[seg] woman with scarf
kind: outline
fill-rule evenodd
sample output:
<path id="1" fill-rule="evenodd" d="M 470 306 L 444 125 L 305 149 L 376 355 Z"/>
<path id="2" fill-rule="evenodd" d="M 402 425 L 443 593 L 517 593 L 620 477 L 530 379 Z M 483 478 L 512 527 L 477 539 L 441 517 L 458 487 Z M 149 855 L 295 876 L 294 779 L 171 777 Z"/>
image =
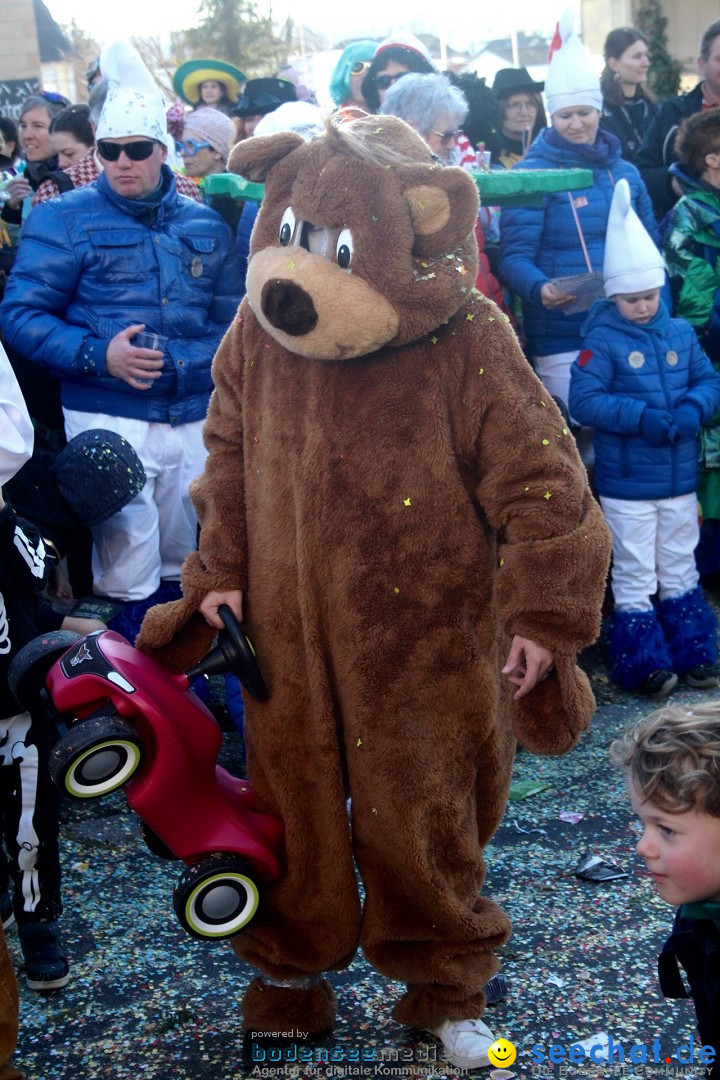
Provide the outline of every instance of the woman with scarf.
<path id="1" fill-rule="evenodd" d="M 591 272 L 597 272 L 597 297 L 602 296 L 602 272 L 607 226 L 614 185 L 620 177 L 628 180 L 633 207 L 656 244 L 657 230 L 649 196 L 637 169 L 621 158 L 619 139 L 599 127 L 603 97 L 588 54 L 580 39 L 570 31 L 559 49 L 553 53 L 546 80 L 546 98 L 552 125 L 536 137 L 519 169 L 590 169 L 593 176 L 592 187 L 544 195 L 542 206 L 502 209 L 500 228 L 500 280 L 522 299 L 524 333 L 534 368 L 550 394 L 567 404 L 571 366 L 581 349 L 581 329 L 593 296 L 586 296 L 585 310 L 573 310 L 579 306 L 571 287 L 554 281 L 570 276 L 587 275 L 585 285 L 591 293 Z"/>
<path id="2" fill-rule="evenodd" d="M 2 206 L 0 216 L 17 243 L 23 220 L 31 210 L 32 196 L 42 181 L 58 168 L 58 160 L 50 139 L 50 127 L 52 120 L 71 104 L 63 95 L 52 92 L 44 91 L 28 97 L 24 102 L 18 124 L 19 138 L 25 161 L 25 169 L 7 184 L 7 197 Z"/>

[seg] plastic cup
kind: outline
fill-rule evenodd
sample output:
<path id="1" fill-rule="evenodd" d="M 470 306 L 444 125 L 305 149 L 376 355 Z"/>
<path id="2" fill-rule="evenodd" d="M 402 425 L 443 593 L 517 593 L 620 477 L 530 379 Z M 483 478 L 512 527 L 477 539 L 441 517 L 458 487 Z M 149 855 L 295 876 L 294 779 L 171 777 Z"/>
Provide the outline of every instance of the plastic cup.
<path id="1" fill-rule="evenodd" d="M 490 171 L 491 167 L 491 159 L 492 155 L 490 151 L 486 150 L 478 150 L 476 153 L 476 169 L 483 171 Z"/>
<path id="2" fill-rule="evenodd" d="M 135 335 L 131 342 L 136 347 L 160 351 L 164 353 L 168 340 L 166 336 L 152 332 L 144 331 Z"/>

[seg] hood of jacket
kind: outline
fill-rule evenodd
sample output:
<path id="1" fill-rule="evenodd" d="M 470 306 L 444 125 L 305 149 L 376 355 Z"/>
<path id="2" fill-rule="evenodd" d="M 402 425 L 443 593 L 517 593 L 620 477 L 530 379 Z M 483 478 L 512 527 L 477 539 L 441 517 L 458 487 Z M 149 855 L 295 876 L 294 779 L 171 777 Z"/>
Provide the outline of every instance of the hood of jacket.
<path id="1" fill-rule="evenodd" d="M 667 334 L 670 321 L 670 314 L 665 304 L 660 298 L 658 311 L 651 321 L 644 324 L 636 324 L 622 316 L 615 303 L 612 299 L 600 299 L 593 304 L 581 328 L 581 335 L 586 336 L 591 329 L 606 327 L 621 330 L 626 337 L 636 337 L 641 343 L 645 334 L 649 332 L 662 336 Z"/>

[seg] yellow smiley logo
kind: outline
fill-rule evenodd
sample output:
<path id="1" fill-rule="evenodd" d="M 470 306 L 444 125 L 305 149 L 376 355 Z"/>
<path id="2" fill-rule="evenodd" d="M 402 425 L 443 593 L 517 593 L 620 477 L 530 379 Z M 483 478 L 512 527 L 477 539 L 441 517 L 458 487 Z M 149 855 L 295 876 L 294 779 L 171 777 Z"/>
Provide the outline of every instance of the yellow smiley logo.
<path id="1" fill-rule="evenodd" d="M 517 1054 L 515 1046 L 507 1040 L 502 1038 L 497 1040 L 489 1047 L 487 1052 L 490 1063 L 498 1067 L 504 1067 L 514 1064 Z"/>

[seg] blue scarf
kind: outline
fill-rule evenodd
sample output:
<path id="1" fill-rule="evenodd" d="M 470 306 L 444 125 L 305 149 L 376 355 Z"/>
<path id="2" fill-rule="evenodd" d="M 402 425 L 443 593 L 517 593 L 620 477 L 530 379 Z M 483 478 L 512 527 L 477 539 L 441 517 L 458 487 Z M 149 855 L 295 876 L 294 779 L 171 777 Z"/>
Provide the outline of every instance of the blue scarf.
<path id="1" fill-rule="evenodd" d="M 568 152 L 584 161 L 590 168 L 606 167 L 611 159 L 616 156 L 621 144 L 619 139 L 613 134 L 599 128 L 594 144 L 577 144 L 566 139 L 550 126 L 546 133 L 546 139 L 549 145 L 557 149 Z"/>

